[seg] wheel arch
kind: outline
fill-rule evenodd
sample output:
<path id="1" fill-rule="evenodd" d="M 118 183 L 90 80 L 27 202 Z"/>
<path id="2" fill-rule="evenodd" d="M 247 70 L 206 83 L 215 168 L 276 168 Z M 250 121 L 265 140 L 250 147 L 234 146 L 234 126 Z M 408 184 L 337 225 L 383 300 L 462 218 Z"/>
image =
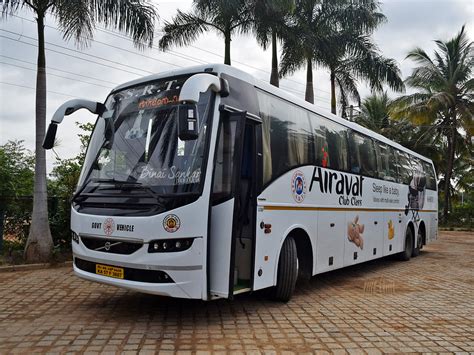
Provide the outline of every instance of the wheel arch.
<path id="1" fill-rule="evenodd" d="M 406 228 L 405 233 L 405 239 L 408 230 L 411 230 L 412 236 L 413 249 L 415 247 L 416 239 L 415 226 L 413 222 L 411 221 L 409 221 Z"/>
<path id="2" fill-rule="evenodd" d="M 313 246 L 311 240 L 310 235 L 308 231 L 304 226 L 300 225 L 294 225 L 289 228 L 284 234 L 284 236 L 281 240 L 276 258 L 274 274 L 274 284 L 276 284 L 277 277 L 278 271 L 278 266 L 280 255 L 284 241 L 289 237 L 293 237 L 296 244 L 299 267 L 299 271 L 298 276 L 300 278 L 309 280 L 313 274 L 314 262 L 314 257 Z"/>
<path id="3" fill-rule="evenodd" d="M 424 221 L 422 220 L 419 225 L 418 230 L 418 232 L 421 232 L 422 238 L 422 245 L 426 245 L 426 225 Z"/>

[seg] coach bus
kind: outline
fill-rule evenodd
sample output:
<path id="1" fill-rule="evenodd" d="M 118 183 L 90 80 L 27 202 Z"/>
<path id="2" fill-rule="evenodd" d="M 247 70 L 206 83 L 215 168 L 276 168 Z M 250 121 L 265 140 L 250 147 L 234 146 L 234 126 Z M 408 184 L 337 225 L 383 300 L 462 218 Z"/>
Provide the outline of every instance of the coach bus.
<path id="1" fill-rule="evenodd" d="M 237 294 L 268 288 L 275 299 L 287 302 L 294 291 L 297 279 L 308 279 L 318 274 L 390 255 L 406 260 L 418 255 L 424 245 L 437 238 L 437 181 L 432 161 L 370 130 L 326 112 L 246 73 L 226 65 L 212 64 L 158 74 L 129 82 L 114 89 L 103 103 L 80 100 L 69 100 L 55 112 L 45 137 L 44 149 L 52 148 L 58 125 L 64 117 L 83 107 L 98 115 L 72 205 L 71 217 L 73 264 L 75 274 L 84 279 L 153 294 L 207 300 L 232 297 Z"/>

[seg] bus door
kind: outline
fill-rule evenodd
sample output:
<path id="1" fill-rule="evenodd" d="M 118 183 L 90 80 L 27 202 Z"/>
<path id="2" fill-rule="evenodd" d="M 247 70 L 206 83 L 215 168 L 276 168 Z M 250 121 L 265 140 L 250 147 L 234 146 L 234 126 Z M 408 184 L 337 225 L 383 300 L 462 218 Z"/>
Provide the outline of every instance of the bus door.
<path id="1" fill-rule="evenodd" d="M 215 156 L 211 198 L 211 211 L 208 262 L 209 292 L 211 298 L 219 297 L 230 298 L 235 294 L 251 290 L 255 239 L 257 162 L 256 140 L 258 123 L 248 117 L 246 112 L 228 110 L 223 108 L 221 112 Z"/>

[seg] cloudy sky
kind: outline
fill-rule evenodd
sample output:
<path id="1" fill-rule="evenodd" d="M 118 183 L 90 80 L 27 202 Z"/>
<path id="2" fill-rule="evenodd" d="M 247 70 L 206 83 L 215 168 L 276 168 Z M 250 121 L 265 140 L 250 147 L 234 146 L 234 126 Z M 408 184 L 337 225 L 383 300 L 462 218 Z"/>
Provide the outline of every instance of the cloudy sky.
<path id="1" fill-rule="evenodd" d="M 46 18 L 46 55 L 48 82 L 47 118 L 48 122 L 57 107 L 67 100 L 73 98 L 83 98 L 102 102 L 111 89 L 118 84 L 152 73 L 205 63 L 223 62 L 224 41 L 213 33 L 204 35 L 190 47 L 174 48 L 169 53 L 162 53 L 155 48 L 137 52 L 129 40 L 113 30 L 104 30 L 101 26 L 96 30 L 94 40 L 89 48 L 80 50 L 71 43 L 64 42 L 53 18 Z M 25 147 L 34 149 L 34 99 L 36 48 L 36 27 L 32 12 L 20 11 L 16 16 L 0 20 L 0 145 L 12 139 L 24 140 Z M 375 40 L 384 55 L 393 58 L 399 63 L 404 78 L 411 73 L 413 63 L 404 59 L 408 51 L 418 46 L 430 52 L 434 49 L 433 39 L 448 39 L 453 37 L 465 23 L 470 38 L 474 39 L 474 1 L 466 0 L 385 0 L 382 4 L 382 11 L 389 20 L 375 32 Z M 233 65 L 248 72 L 263 80 L 269 80 L 270 52 L 262 50 L 251 36 L 233 37 L 231 53 Z M 57 132 L 61 143 L 55 150 L 62 159 L 76 155 L 79 149 L 78 129 L 74 122 L 93 122 L 96 118 L 87 112 L 79 112 L 65 119 Z M 163 21 L 171 19 L 177 8 L 187 12 L 191 6 L 191 0 L 156 0 L 161 19 L 156 35 L 158 41 Z M 329 80 L 326 70 L 318 70 L 315 76 L 315 105 L 329 110 Z M 305 72 L 302 70 L 281 82 L 281 87 L 299 97 L 304 97 Z M 47 152 L 48 170 L 52 168 L 54 161 L 53 152 Z M 360 88 L 363 96 L 370 93 L 362 82 Z"/>

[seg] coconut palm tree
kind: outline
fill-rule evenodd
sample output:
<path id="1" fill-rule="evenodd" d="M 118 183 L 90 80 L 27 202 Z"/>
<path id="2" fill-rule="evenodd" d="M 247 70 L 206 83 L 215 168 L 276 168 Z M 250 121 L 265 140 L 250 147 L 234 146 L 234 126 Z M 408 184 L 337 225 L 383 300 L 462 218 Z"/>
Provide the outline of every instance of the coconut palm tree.
<path id="1" fill-rule="evenodd" d="M 445 155 L 446 163 L 444 174 L 444 195 L 443 220 L 447 222 L 450 205 L 450 188 L 456 151 L 459 139 L 455 138 L 462 132 L 466 144 L 471 144 L 471 138 L 474 133 L 473 119 L 474 115 L 474 80 L 473 76 L 474 64 L 474 49 L 473 42 L 468 39 L 463 25 L 461 30 L 455 37 L 448 41 L 436 40 L 436 50 L 431 58 L 422 48 L 417 48 L 408 53 L 407 58 L 412 59 L 418 65 L 406 80 L 407 85 L 419 91 L 415 93 L 401 97 L 395 101 L 396 108 L 393 113 L 398 117 L 407 117 L 417 124 L 429 125 L 442 132 L 447 144 Z"/>
<path id="2" fill-rule="evenodd" d="M 438 131 L 430 129 L 432 127 L 417 126 L 407 119 L 395 119 L 391 117 L 391 111 L 392 101 L 389 97 L 386 92 L 380 93 L 374 93 L 363 99 L 360 108 L 360 112 L 354 116 L 354 121 L 359 124 L 390 139 L 395 141 L 406 147 L 432 159 L 437 167 L 440 161 L 440 151 L 442 144 L 442 140 Z"/>
<path id="3" fill-rule="evenodd" d="M 319 54 L 321 64 L 329 69 L 330 74 L 331 96 L 331 112 L 336 114 L 336 88 L 339 88 L 339 93 L 342 112 L 342 116 L 346 116 L 346 109 L 350 98 L 360 104 L 360 97 L 357 86 L 358 80 L 367 81 L 371 89 L 377 91 L 382 91 L 382 85 L 387 84 L 392 90 L 399 91 L 404 91 L 404 86 L 400 71 L 395 61 L 384 57 L 380 54 L 377 48 L 368 35 L 355 33 L 352 29 L 335 34 L 332 38 L 328 39 L 331 44 L 331 50 Z"/>
<path id="4" fill-rule="evenodd" d="M 278 40 L 280 40 L 284 37 L 285 29 L 285 22 L 294 9 L 295 5 L 295 0 L 255 0 L 254 7 L 254 30 L 257 41 L 265 51 L 268 47 L 269 43 L 271 43 L 272 54 L 270 84 L 279 87 L 278 58 L 278 52 L 277 48 Z"/>
<path id="5" fill-rule="evenodd" d="M 360 112 L 355 118 L 355 122 L 369 129 L 378 133 L 383 134 L 385 129 L 389 126 L 390 122 L 389 112 L 389 108 L 391 101 L 386 92 L 381 93 L 383 94 L 373 94 L 365 98 L 362 102 L 360 108 Z"/>
<path id="6" fill-rule="evenodd" d="M 250 31 L 253 21 L 253 2 L 249 0 L 237 0 L 233 1 L 223 0 L 194 0 L 192 13 L 185 13 L 179 10 L 171 22 L 165 22 L 164 30 L 165 34 L 159 41 L 159 47 L 164 50 L 168 49 L 173 45 L 184 46 L 188 45 L 195 41 L 200 35 L 212 29 L 216 31 L 224 37 L 225 48 L 224 61 L 225 64 L 231 65 L 230 48 L 232 35 L 236 33 L 244 33 Z"/>
<path id="7" fill-rule="evenodd" d="M 109 0 L 4 0 L 2 10 L 4 17 L 13 14 L 22 8 L 27 8 L 35 13 L 37 25 L 38 49 L 36 87 L 35 150 L 35 171 L 33 209 L 30 230 L 25 249 L 25 259 L 30 262 L 43 262 L 50 259 L 53 243 L 48 220 L 48 213 L 46 183 L 46 158 L 42 143 L 44 138 L 46 122 L 46 67 L 44 21 L 47 13 L 52 15 L 58 22 L 65 40 L 73 38 L 77 44 L 84 46 L 88 44 L 92 38 L 95 25 L 100 22 L 109 27 L 115 27 L 131 36 L 137 46 L 152 45 L 156 12 L 154 8 L 143 0 L 123 0 L 119 1 Z"/>

